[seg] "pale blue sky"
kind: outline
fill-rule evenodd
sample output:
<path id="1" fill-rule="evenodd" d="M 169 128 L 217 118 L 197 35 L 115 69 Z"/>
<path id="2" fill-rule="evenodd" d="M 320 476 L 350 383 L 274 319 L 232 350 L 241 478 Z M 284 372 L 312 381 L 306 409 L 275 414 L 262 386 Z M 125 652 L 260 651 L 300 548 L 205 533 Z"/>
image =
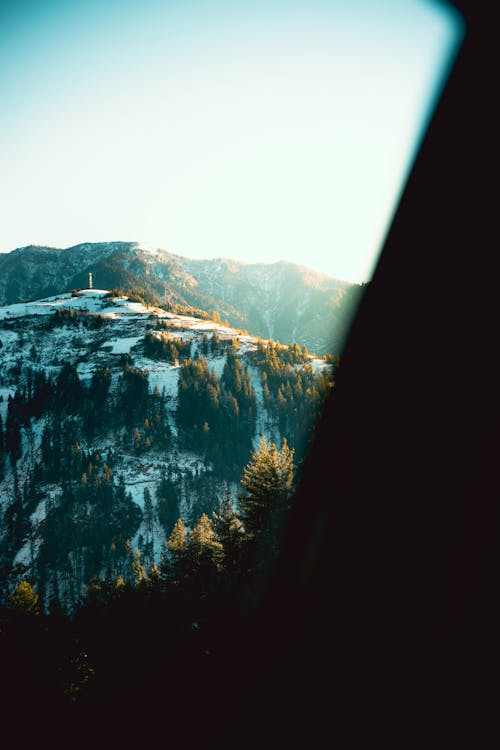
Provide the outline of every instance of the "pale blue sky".
<path id="1" fill-rule="evenodd" d="M 431 0 L 253 0 L 249 2 L 204 0 L 12 0 L 3 3 L 0 18 L 0 252 L 31 244 L 65 247 L 85 241 L 134 240 L 192 257 L 232 257 L 246 262 L 290 260 L 343 279 L 361 281 L 369 278 L 413 158 L 463 32 L 458 17 Z"/>

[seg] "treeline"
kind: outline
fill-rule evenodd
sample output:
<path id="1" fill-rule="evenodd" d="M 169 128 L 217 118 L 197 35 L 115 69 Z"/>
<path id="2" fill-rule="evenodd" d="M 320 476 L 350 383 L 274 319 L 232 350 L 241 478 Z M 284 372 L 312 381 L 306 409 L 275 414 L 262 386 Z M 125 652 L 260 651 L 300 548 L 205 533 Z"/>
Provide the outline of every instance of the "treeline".
<path id="1" fill-rule="evenodd" d="M 248 370 L 242 363 L 237 354 L 235 345 L 227 347 L 227 357 L 221 377 L 217 376 L 214 370 L 209 368 L 207 360 L 202 356 L 186 360 L 181 367 L 177 417 L 181 438 L 181 448 L 200 450 L 218 467 L 225 466 L 228 474 L 232 471 L 241 471 L 242 463 L 250 451 L 252 438 L 255 431 L 256 407 L 256 398 Z"/>
<path id="2" fill-rule="evenodd" d="M 141 510 L 126 490 L 123 481 L 113 482 L 111 468 L 96 456 L 79 482 L 65 482 L 56 503 L 50 503 L 39 531 L 41 541 L 36 558 L 30 562 L 42 596 L 48 593 L 49 600 L 62 589 L 69 605 L 78 600 L 84 587 L 96 570 L 104 570 L 109 575 L 117 575 L 125 571 L 130 542 L 142 520 Z"/>
<path id="3" fill-rule="evenodd" d="M 29 429 L 32 418 L 37 419 L 44 415 L 50 418 L 51 426 L 44 436 L 44 440 L 53 446 L 52 463 L 59 464 L 60 431 L 65 417 L 78 421 L 81 434 L 90 440 L 99 432 L 123 427 L 129 430 L 124 439 L 125 445 L 138 451 L 146 450 L 154 445 L 161 448 L 167 448 L 170 438 L 165 395 L 160 393 L 158 387 L 150 392 L 147 372 L 131 365 L 128 356 L 123 360 L 123 369 L 117 380 L 113 394 L 109 393 L 113 375 L 107 366 L 96 368 L 88 385 L 82 384 L 75 365 L 68 363 L 64 364 L 55 378 L 47 376 L 43 370 L 24 369 L 24 385 L 8 397 L 6 425 L 4 429 L 0 421 L 0 453 L 9 455 L 14 466 L 22 453 L 22 428 Z"/>
<path id="4" fill-rule="evenodd" d="M 74 366 L 66 363 L 55 378 L 50 378 L 42 371 L 26 370 L 24 386 L 8 399 L 5 430 L 0 422 L 0 479 L 5 475 L 6 460 L 10 459 L 12 471 L 11 498 L 2 517 L 2 550 L 0 554 L 0 579 L 4 584 L 15 571 L 15 557 L 24 547 L 23 564 L 32 570 L 41 590 L 57 588 L 57 573 L 63 571 L 64 580 L 75 589 L 70 598 L 78 597 L 90 570 L 98 570 L 123 556 L 125 541 L 133 537 L 142 521 L 142 512 L 114 471 L 115 457 L 110 449 L 105 456 L 89 446 L 86 451 L 82 446 L 91 443 L 97 431 L 102 438 L 103 429 L 111 431 L 114 441 L 122 444 L 124 449 L 139 455 L 155 446 L 164 450 L 170 445 L 170 430 L 167 423 L 166 400 L 157 390 L 149 391 L 147 373 L 132 367 L 126 359 L 112 395 L 110 391 L 111 373 L 108 367 L 98 368 L 87 386 L 82 383 Z M 34 451 L 26 471 L 20 481 L 17 464 L 23 449 L 23 431 L 25 451 Z M 44 416 L 39 455 L 31 420 Z M 44 518 L 40 523 L 31 522 L 31 516 L 42 503 Z"/>
<path id="5" fill-rule="evenodd" d="M 316 421 L 321 411 L 325 399 L 333 383 L 333 375 L 327 367 L 315 372 L 309 362 L 309 354 L 306 347 L 295 344 L 288 347 L 272 341 L 265 342 L 259 341 L 257 351 L 252 355 L 261 373 L 264 403 L 268 411 L 277 423 L 280 433 L 286 436 L 291 445 L 296 449 L 298 461 L 304 457 L 313 434 Z"/>
<path id="6" fill-rule="evenodd" d="M 22 449 L 22 428 L 29 429 L 31 420 L 46 414 L 58 417 L 74 416 L 81 420 L 81 437 L 91 440 L 104 430 L 126 429 L 122 439 L 123 447 L 141 453 L 153 447 L 167 449 L 172 439 L 167 415 L 167 397 L 156 388 L 150 391 L 148 371 L 134 367 L 130 354 L 122 358 L 122 371 L 116 380 L 111 394 L 112 373 L 109 367 L 97 367 L 88 385 L 81 383 L 76 366 L 66 362 L 55 377 L 47 376 L 43 370 L 24 368 L 18 379 L 23 383 L 8 400 L 5 427 L 0 421 L 0 478 L 4 471 L 5 457 L 9 455 L 13 467 L 20 457 Z M 181 447 L 199 451 L 220 470 L 239 473 L 255 432 L 256 398 L 248 370 L 237 354 L 238 340 L 222 341 L 215 332 L 212 337 L 202 336 L 194 342 L 175 337 L 160 329 L 146 332 L 143 345 L 146 356 L 181 365 L 178 406 L 175 415 L 180 432 Z M 257 351 L 248 355 L 260 371 L 264 404 L 271 422 L 296 450 L 300 459 L 305 454 L 325 398 L 333 382 L 331 370 L 339 366 L 336 360 L 320 371 L 313 371 L 306 348 L 297 344 L 286 347 L 274 342 L 259 342 Z M 206 357 L 225 353 L 226 361 L 221 378 L 209 369 Z"/>
<path id="7" fill-rule="evenodd" d="M 144 488 L 142 510 L 125 486 L 122 473 L 116 471 L 114 452 L 110 449 L 103 455 L 95 449 L 84 450 L 79 441 L 76 421 L 54 421 L 46 426 L 42 446 L 42 457 L 20 482 L 17 470 L 13 472 L 13 496 L 2 517 L 2 551 L 0 555 L 0 586 L 6 588 L 10 580 L 27 567 L 44 601 L 59 590 L 65 593 L 69 606 L 74 604 L 92 573 L 96 571 L 119 571 L 122 576 L 128 565 L 130 539 L 134 538 L 142 525 L 136 544 L 147 566 L 154 560 L 154 535 L 170 535 L 183 510 L 185 524 L 195 524 L 203 513 L 210 515 L 218 506 L 217 496 L 222 484 L 220 477 L 211 469 L 200 466 L 197 471 L 176 467 L 175 461 L 166 464 L 164 475 L 156 484 Z M 22 567 L 12 561 L 23 548 Z M 42 520 L 30 520 L 38 508 Z"/>
<path id="8" fill-rule="evenodd" d="M 81 417 L 85 432 L 90 434 L 106 404 L 111 378 L 110 368 L 98 368 L 95 372 L 88 388 L 83 385 L 73 364 L 65 363 L 55 378 L 50 377 L 42 370 L 24 369 L 23 375 L 24 385 L 16 390 L 13 396 L 9 395 L 7 405 L 7 415 L 3 445 L 4 451 L 10 455 L 11 462 L 14 466 L 21 455 L 22 443 L 21 428 L 30 428 L 31 419 L 38 419 L 43 415 L 52 415 L 60 419 L 64 416 Z"/>
<path id="9" fill-rule="evenodd" d="M 190 356 L 192 343 L 190 339 L 184 340 L 180 337 L 174 337 L 161 331 L 148 331 L 144 337 L 144 352 L 146 356 L 154 359 L 168 362 L 172 364 L 176 364 L 181 360 L 187 359 Z"/>
<path id="10" fill-rule="evenodd" d="M 102 314 L 63 306 L 59 308 L 50 316 L 44 321 L 43 328 L 49 330 L 54 327 L 71 326 L 77 327 L 81 326 L 88 329 L 93 330 L 101 328 L 106 324 L 110 323 L 110 319 Z"/>
<path id="11" fill-rule="evenodd" d="M 208 319 L 210 316 L 206 311 L 198 307 L 189 305 L 172 299 L 172 294 L 170 290 L 167 298 L 159 296 L 161 295 L 150 287 L 133 285 L 122 288 L 115 288 L 110 290 L 103 298 L 108 299 L 126 297 L 131 301 L 140 303 L 147 307 L 158 307 L 178 315 L 185 315 L 195 317 L 201 319 Z"/>
<path id="12" fill-rule="evenodd" d="M 61 419 L 54 416 L 45 425 L 41 443 L 41 460 L 34 463 L 20 483 L 16 466 L 13 471 L 13 498 L 4 512 L 2 550 L 0 558 L 0 579 L 5 586 L 11 576 L 16 574 L 15 555 L 24 548 L 23 566 L 28 567 L 42 595 L 58 590 L 60 581 L 71 602 L 76 600 L 93 571 L 115 565 L 125 553 L 125 544 L 136 532 L 143 518 L 142 512 L 126 488 L 122 477 L 114 477 L 114 454 L 110 448 L 104 457 L 95 449 L 83 450 L 79 438 L 79 421 L 71 418 Z M 40 506 L 42 519 L 37 522 L 30 519 Z"/>
<path id="13" fill-rule="evenodd" d="M 244 630 L 258 605 L 269 571 L 278 553 L 283 524 L 294 491 L 294 455 L 284 441 L 281 450 L 264 439 L 243 472 L 237 503 L 228 491 L 217 512 L 202 515 L 190 530 L 178 518 L 168 539 L 160 565 L 146 565 L 139 551 L 128 548 L 127 566 L 108 570 L 103 578 L 95 575 L 88 581 L 87 594 L 69 614 L 64 602 L 53 596 L 48 614 L 42 607 L 40 594 L 27 579 L 20 582 L 0 606 L 0 648 L 4 680 L 15 700 L 22 690 L 23 708 L 42 702 L 61 710 L 116 705 L 150 705 L 150 690 L 162 686 L 161 696 L 172 708 L 189 698 L 188 685 L 204 686 L 203 673 L 232 645 L 239 643 L 238 658 L 244 658 Z"/>
<path id="14" fill-rule="evenodd" d="M 148 372 L 134 366 L 130 355 L 122 356 L 121 369 L 113 375 L 107 366 L 97 367 L 89 381 L 81 382 L 76 366 L 67 362 L 54 377 L 41 370 L 23 368 L 22 384 L 8 400 L 5 426 L 0 422 L 0 478 L 5 475 L 9 459 L 12 468 L 11 501 L 4 511 L 0 576 L 5 582 L 23 567 L 13 568 L 14 558 L 22 550 L 19 564 L 36 571 L 35 579 L 41 590 L 50 592 L 58 586 L 58 572 L 64 571 L 62 588 L 67 589 L 71 580 L 78 582 L 70 596 L 72 602 L 91 570 L 122 569 L 127 563 L 126 541 L 134 537 L 142 523 L 146 523 L 137 546 L 147 561 L 153 558 L 151 524 L 159 523 L 168 537 L 182 511 L 184 524 L 195 524 L 202 513 L 212 517 L 221 483 L 236 482 L 249 455 L 256 430 L 257 402 L 249 370 L 238 355 L 238 342 L 221 340 L 215 333 L 213 337 L 199 336 L 194 345 L 195 355 L 184 359 L 180 365 L 177 411 L 169 414 L 167 393 L 150 388 Z M 261 375 L 263 396 L 267 414 L 296 451 L 295 456 L 300 462 L 314 428 L 315 420 L 331 384 L 330 371 L 313 372 L 307 350 L 298 346 L 286 347 L 263 341 L 251 356 Z M 91 446 L 95 438 L 108 438 L 116 453 L 140 456 L 155 448 L 168 452 L 163 479 L 152 485 L 150 498 L 145 497 L 143 513 L 120 481 L 121 457 L 117 467 L 112 450 L 102 454 Z M 191 451 L 199 457 L 196 470 L 175 468 L 176 449 Z M 220 378 L 210 366 L 203 352 L 225 355 L 225 363 Z M 23 450 L 33 452 L 27 470 L 19 478 L 17 463 Z M 42 436 L 37 435 L 31 419 L 44 418 Z M 174 443 L 168 421 L 174 416 L 179 436 Z M 30 520 L 39 505 L 45 515 L 42 523 Z M 163 345 L 163 328 L 151 335 Z M 175 343 L 175 358 L 183 356 Z M 116 518 L 113 529 L 109 528 L 109 518 Z"/>
<path id="15" fill-rule="evenodd" d="M 86 547 L 101 551 L 101 556 L 95 554 L 87 567 L 79 560 L 81 569 L 77 573 L 75 565 L 71 573 L 75 586 L 83 581 L 94 586 L 114 582 L 133 584 L 146 581 L 157 572 L 168 586 L 210 589 L 209 581 L 258 570 L 277 555 L 280 533 L 293 491 L 295 470 L 294 453 L 284 439 L 281 451 L 264 437 L 244 469 L 240 482 L 243 490 L 234 501 L 229 490 L 209 515 L 200 508 L 190 531 L 179 515 L 179 506 L 172 499 L 173 480 L 167 478 L 158 486 L 158 497 L 170 501 L 169 515 L 171 530 L 166 543 L 167 548 L 158 568 L 152 559 L 145 568 L 139 549 L 131 553 L 130 539 L 143 515 L 121 481 L 114 487 L 111 480 L 113 458 L 111 452 L 105 460 L 98 453 L 84 454 L 78 445 L 72 447 L 73 464 L 84 470 L 81 483 L 67 479 L 61 497 L 48 503 L 37 565 L 62 569 L 70 557 Z M 154 510 L 149 490 L 145 490 L 146 531 L 153 523 Z M 56 585 L 50 598 L 58 597 Z"/>

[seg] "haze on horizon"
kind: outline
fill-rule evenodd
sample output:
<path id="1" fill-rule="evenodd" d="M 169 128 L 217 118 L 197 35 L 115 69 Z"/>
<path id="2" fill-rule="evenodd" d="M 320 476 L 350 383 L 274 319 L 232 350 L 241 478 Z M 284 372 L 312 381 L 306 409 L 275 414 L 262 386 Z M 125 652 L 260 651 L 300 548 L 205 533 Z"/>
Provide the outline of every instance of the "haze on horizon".
<path id="1" fill-rule="evenodd" d="M 31 244 L 66 248 L 83 242 L 132 241 L 193 258 L 225 257 L 248 263 L 287 260 L 354 283 L 369 279 L 408 174 L 464 31 L 458 16 L 447 7 L 431 0 L 252 0 L 141 0 L 74 0 L 69 4 L 59 0 L 7 0 L 0 11 L 0 174 L 0 253 Z"/>

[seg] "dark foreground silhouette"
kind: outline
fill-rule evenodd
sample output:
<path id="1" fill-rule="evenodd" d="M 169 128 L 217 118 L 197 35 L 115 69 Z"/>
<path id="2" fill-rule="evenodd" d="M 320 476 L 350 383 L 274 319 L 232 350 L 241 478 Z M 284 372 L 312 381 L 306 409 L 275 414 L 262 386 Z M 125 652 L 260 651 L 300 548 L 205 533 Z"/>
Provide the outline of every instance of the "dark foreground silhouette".
<path id="1" fill-rule="evenodd" d="M 309 747 L 355 745 L 360 738 L 403 747 L 423 738 L 427 745 L 447 744 L 472 732 L 475 738 L 492 727 L 495 693 L 490 687 L 497 672 L 496 565 L 497 530 L 498 388 L 497 200 L 489 175 L 498 175 L 498 38 L 486 3 L 459 2 L 468 23 L 467 34 L 409 180 L 372 283 L 368 287 L 344 353 L 341 368 L 304 469 L 278 562 L 258 595 L 258 604 L 242 618 L 220 601 L 207 614 L 214 651 L 206 655 L 196 639 L 204 637 L 177 611 L 142 605 L 115 616 L 113 638 L 106 642 L 106 615 L 100 628 L 95 620 L 96 643 L 114 643 L 116 671 L 98 705 L 79 701 L 75 711 L 56 708 L 34 716 L 43 703 L 44 684 L 32 689 L 32 705 L 25 685 L 3 685 L 9 694 L 26 695 L 20 732 L 33 728 L 58 740 L 65 719 L 75 743 L 87 732 L 97 738 L 107 733 L 122 744 L 155 731 L 163 745 L 175 740 L 186 745 L 281 746 L 298 739 Z M 36 637 L 23 642 L 19 629 L 19 658 L 28 659 L 38 650 Z"/>

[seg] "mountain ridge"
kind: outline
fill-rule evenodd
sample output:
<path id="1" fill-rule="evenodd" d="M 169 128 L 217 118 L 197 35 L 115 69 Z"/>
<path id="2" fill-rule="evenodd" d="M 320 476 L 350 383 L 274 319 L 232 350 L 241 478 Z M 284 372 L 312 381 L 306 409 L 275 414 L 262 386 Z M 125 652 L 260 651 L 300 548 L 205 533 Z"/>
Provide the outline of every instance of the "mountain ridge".
<path id="1" fill-rule="evenodd" d="M 38 245 L 28 245 L 0 255 L 0 305 L 50 296 L 64 290 L 87 287 L 89 271 L 93 273 L 95 285 L 141 294 L 157 304 L 161 302 L 175 310 L 187 312 L 190 308 L 218 314 L 232 325 L 249 330 L 259 336 L 276 339 L 285 344 L 297 342 L 320 354 L 331 352 L 339 355 L 353 314 L 361 297 L 364 286 L 325 275 L 303 266 L 285 261 L 270 263 L 245 263 L 228 258 L 192 259 L 163 249 L 146 247 L 137 242 L 114 242 L 82 243 L 66 248 L 55 248 Z"/>

